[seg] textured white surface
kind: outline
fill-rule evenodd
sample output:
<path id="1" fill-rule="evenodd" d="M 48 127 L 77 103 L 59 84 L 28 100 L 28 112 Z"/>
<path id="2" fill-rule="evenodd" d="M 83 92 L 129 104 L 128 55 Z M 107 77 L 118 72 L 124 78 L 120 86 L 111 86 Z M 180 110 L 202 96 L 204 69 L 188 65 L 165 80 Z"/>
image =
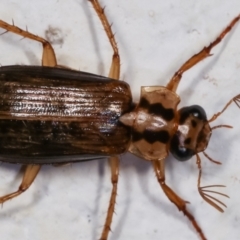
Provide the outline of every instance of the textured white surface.
<path id="1" fill-rule="evenodd" d="M 101 0 L 101 4 L 106 6 L 106 13 L 110 21 L 114 23 L 113 27 L 121 54 L 121 77 L 132 86 L 134 99 L 138 100 L 140 85 L 165 85 L 181 64 L 211 42 L 232 19 L 240 13 L 240 0 L 189 1 L 185 0 L 145 0 L 119 1 Z M 95 240 L 99 237 L 104 221 L 111 188 L 109 170 L 106 161 L 94 161 L 58 168 L 44 166 L 31 188 L 21 196 L 5 204 L 0 211 L 0 229 L 1 239 L 8 240 L 40 240 L 44 239 L 73 240 Z M 203 173 L 203 185 L 216 184 L 224 184 L 228 187 L 222 190 L 232 198 L 222 200 L 229 206 L 222 215 L 202 200 L 197 191 L 196 184 L 198 171 L 194 159 L 184 163 L 179 163 L 170 156 L 167 162 L 166 175 L 168 184 L 183 198 L 191 202 L 189 208 L 196 218 L 208 239 L 215 240 L 239 239 L 240 235 L 240 110 L 233 104 L 214 124 L 229 124 L 234 126 L 233 130 L 223 129 L 215 130 L 206 153 L 224 164 L 219 167 L 202 157 Z M 90 4 L 85 0 L 65 1 L 61 0 L 35 1 L 21 0 L 23 1 L 0 0 L 0 18 L 10 23 L 14 19 L 15 25 L 28 30 L 40 36 L 46 37 L 45 31 L 54 28 L 58 29 L 57 41 L 53 44 L 59 64 L 68 66 L 72 68 L 104 75 L 108 74 L 112 52 L 102 27 Z M 121 157 L 121 164 L 116 211 L 109 240 L 136 239 L 191 240 L 199 238 L 189 222 L 164 195 L 157 182 L 150 163 L 128 154 Z M 214 56 L 199 64 L 185 74 L 178 90 L 182 100 L 180 106 L 198 104 L 203 106 L 209 116 L 220 110 L 229 99 L 240 92 L 240 23 L 227 38 L 213 50 Z M 20 37 L 9 33 L 0 37 L 0 65 L 21 64 L 40 65 L 41 53 L 41 45 L 26 39 L 20 41 Z M 2 164 L 0 170 L 0 195 L 16 189 L 20 181 L 17 165 Z"/>

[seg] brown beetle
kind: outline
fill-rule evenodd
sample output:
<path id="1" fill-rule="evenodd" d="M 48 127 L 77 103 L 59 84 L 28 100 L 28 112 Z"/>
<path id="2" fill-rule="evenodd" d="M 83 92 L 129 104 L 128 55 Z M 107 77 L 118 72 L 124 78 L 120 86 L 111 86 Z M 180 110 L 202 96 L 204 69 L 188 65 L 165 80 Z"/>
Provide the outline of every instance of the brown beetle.
<path id="1" fill-rule="evenodd" d="M 139 150 L 142 150 L 144 146 L 144 144 L 142 145 L 140 141 L 143 139 L 146 140 L 146 139 L 148 140 L 147 142 L 150 143 L 153 141 L 154 142 L 156 142 L 155 140 L 149 139 L 149 141 L 148 138 L 149 133 L 148 132 L 144 132 L 142 136 L 142 134 L 141 131 L 135 131 L 136 133 L 137 134 L 133 135 L 136 143 L 139 144 Z M 140 101 L 140 108 L 147 109 L 145 108 L 150 107 L 152 110 L 152 105 L 154 105 L 154 103 L 150 103 L 148 102 L 155 98 L 150 98 L 149 101 L 145 101 L 146 99 Z M 160 132 L 161 137 L 160 141 L 157 141 L 157 142 L 160 142 L 166 145 L 168 145 L 168 141 L 167 140 L 171 138 L 169 136 L 169 138 L 165 136 L 164 139 L 165 140 L 162 140 L 162 136 Z M 149 154 L 150 152 L 150 156 L 144 156 L 145 158 L 149 158 L 150 161 L 151 156 L 155 154 L 155 149 L 151 149 L 147 154 Z M 155 90 L 152 92 L 155 93 L 161 92 L 163 88 L 155 89 L 151 88 L 150 91 Z M 142 153 L 136 152 L 136 149 L 130 150 L 138 155 L 143 155 Z M 174 147 L 172 147 L 172 151 L 176 156 L 177 154 Z M 147 88 L 144 88 L 142 92 L 144 95 L 144 91 L 149 91 Z M 208 125 L 204 123 L 205 129 L 207 129 Z M 183 132 L 184 131 L 180 131 L 183 128 L 177 128 L 179 129 L 179 132 Z M 170 92 L 168 90 L 167 94 L 169 97 Z M 172 142 L 171 146 L 177 145 L 173 143 Z M 175 133 L 174 129 L 176 130 L 174 127 L 173 128 L 169 128 L 172 129 Z M 164 149 L 163 145 L 159 148 Z M 188 157 L 192 156 L 190 155 L 192 154 L 187 154 Z M 187 141 L 184 143 L 188 144 L 192 142 L 186 143 L 189 141 Z M 179 152 L 182 152 L 182 145 L 180 149 L 181 151 Z M 175 106 L 177 105 L 177 101 L 175 102 Z M 176 117 L 175 116 L 170 119 L 171 120 Z M 183 124 L 181 125 L 185 126 L 188 124 Z M 174 133 L 169 133 L 169 135 L 172 135 Z M 196 108 L 194 108 L 194 113 L 195 113 Z M 199 148 L 200 150 L 204 150 L 200 147 Z M 179 117 L 177 118 L 181 118 L 181 113 Z M 206 119 L 202 119 L 204 120 L 205 123 L 206 121 Z M 142 115 L 141 115 L 141 117 L 146 117 Z M 139 133 L 141 133 L 141 136 L 139 136 Z M 237 100 L 237 98 L 236 98 L 233 100 Z M 156 121 L 155 123 L 157 124 L 158 122 Z M 171 88 L 170 86 L 167 88 Z M 200 109 L 198 108 L 196 109 L 198 110 Z M 186 118 L 187 120 L 190 118 Z M 191 118 L 191 122 L 193 121 Z M 182 159 L 181 157 L 180 155 L 180 159 Z M 170 103 L 173 104 L 173 102 Z M 174 113 L 176 112 L 174 111 L 173 111 Z M 124 120 L 121 121 L 124 122 Z M 204 135 L 204 134 L 202 134 L 200 135 Z M 192 136 L 193 135 L 189 136 L 192 137 Z M 198 135 L 197 138 L 199 138 Z M 149 147 L 146 148 L 149 149 Z M 167 150 L 169 149 L 167 148 L 166 148 Z M 190 112 L 191 114 L 191 109 Z M 177 97 L 175 98 L 177 99 Z M 196 114 L 192 114 L 194 115 Z M 200 120 L 202 120 L 201 118 Z M 208 133 L 208 131 L 206 132 Z M 177 135 L 179 135 L 178 133 Z M 159 139 L 158 137 L 157 139 Z M 187 140 L 186 138 L 185 140 Z M 156 165 L 155 167 L 157 167 Z M 123 120 L 123 117 L 122 118 Z M 174 123 L 173 124 L 174 126 Z M 201 134 L 201 131 L 200 132 Z M 185 161 L 185 158 L 184 159 Z"/>

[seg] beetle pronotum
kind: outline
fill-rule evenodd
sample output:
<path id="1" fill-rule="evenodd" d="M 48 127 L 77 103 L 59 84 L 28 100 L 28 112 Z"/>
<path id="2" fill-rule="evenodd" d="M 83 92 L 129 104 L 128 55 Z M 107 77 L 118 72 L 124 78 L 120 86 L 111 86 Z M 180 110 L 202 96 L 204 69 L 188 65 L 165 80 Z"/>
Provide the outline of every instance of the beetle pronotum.
<path id="1" fill-rule="evenodd" d="M 5 206 L 5 208 L 7 204 L 8 205 L 7 203 Z M 82 186 L 78 187 L 81 188 L 81 187 Z M 192 200 L 191 202 L 193 203 Z M 181 94 L 180 93 L 180 95 L 181 95 Z M 211 180 L 211 182 L 212 182 L 212 181 Z M 81 190 L 80 189 L 80 191 L 81 191 Z M 14 201 L 13 200 L 13 202 L 14 202 Z M 161 224 L 160 223 L 160 225 L 161 225 Z"/>

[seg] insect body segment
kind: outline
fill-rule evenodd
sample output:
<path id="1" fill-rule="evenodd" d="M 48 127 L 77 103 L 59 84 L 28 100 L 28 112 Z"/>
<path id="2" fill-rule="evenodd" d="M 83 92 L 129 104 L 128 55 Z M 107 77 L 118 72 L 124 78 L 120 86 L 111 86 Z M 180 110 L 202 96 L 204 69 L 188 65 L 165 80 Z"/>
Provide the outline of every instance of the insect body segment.
<path id="1" fill-rule="evenodd" d="M 96 154 L 105 156 L 107 155 L 124 153 L 129 144 L 130 133 L 127 128 L 118 123 L 118 119 L 123 113 L 128 112 L 131 108 L 132 100 L 129 86 L 125 82 L 112 80 L 108 78 L 100 77 L 86 73 L 63 69 L 46 67 L 22 66 L 0 67 L 0 92 L 1 98 L 0 109 L 1 113 L 0 118 L 0 145 L 1 153 L 0 160 L 7 158 L 9 162 L 22 163 L 24 158 L 25 163 L 45 164 L 46 163 L 56 163 L 58 156 L 72 156 L 72 161 L 77 161 L 77 155 L 87 154 L 90 155 Z M 64 160 L 69 162 L 69 158 Z"/>
<path id="2" fill-rule="evenodd" d="M 133 112 L 128 113 L 120 117 L 120 121 L 124 123 L 132 128 L 132 142 L 129 151 L 136 155 L 141 157 L 147 160 L 160 160 L 164 158 L 168 155 L 168 147 L 171 137 L 175 131 L 176 121 L 177 116 L 176 113 L 176 109 L 180 99 L 175 93 L 171 91 L 164 87 L 142 87 L 140 101 Z"/>
<path id="3" fill-rule="evenodd" d="M 118 81 L 120 73 L 120 58 L 116 41 L 110 25 L 98 0 L 89 0 L 98 15 L 110 42 L 113 51 L 111 67 L 108 78 L 92 74 L 66 69 L 61 69 L 57 63 L 55 53 L 50 43 L 44 39 L 0 20 L 0 27 L 6 30 L 41 43 L 43 47 L 42 67 L 30 66 L 9 66 L 0 68 L 0 160 L 12 163 L 20 163 L 26 166 L 23 178 L 18 190 L 0 197 L 0 204 L 19 195 L 28 189 L 36 177 L 42 164 L 59 164 L 80 161 L 86 161 L 108 157 L 111 169 L 111 177 L 112 189 L 106 218 L 100 240 L 107 240 L 111 227 L 116 200 L 119 170 L 119 159 L 118 155 L 128 151 L 151 162 L 160 186 L 168 198 L 189 220 L 202 240 L 207 239 L 201 228 L 191 213 L 187 209 L 186 201 L 179 196 L 167 185 L 165 175 L 165 161 L 170 151 L 179 161 L 186 161 L 196 154 L 199 173 L 197 185 L 199 193 L 203 199 L 218 210 L 223 211 L 224 204 L 209 194 L 227 195 L 208 189 L 214 187 L 225 187 L 221 185 L 200 186 L 202 173 L 201 160 L 198 153 L 203 152 L 206 157 L 213 162 L 218 163 L 210 158 L 204 151 L 210 138 L 212 130 L 221 127 L 230 127 L 226 125 L 220 125 L 211 128 L 209 124 L 225 111 L 233 101 L 239 106 L 240 94 L 231 99 L 221 111 L 208 120 L 202 107 L 195 105 L 176 110 L 181 98 L 175 93 L 182 78 L 183 73 L 204 59 L 210 56 L 211 49 L 218 44 L 239 20 L 240 16 L 236 17 L 209 46 L 205 47 L 182 65 L 165 87 L 161 86 L 149 86 L 141 88 L 141 95 L 139 103 L 134 105 L 132 101 L 131 91 L 127 83 Z"/>

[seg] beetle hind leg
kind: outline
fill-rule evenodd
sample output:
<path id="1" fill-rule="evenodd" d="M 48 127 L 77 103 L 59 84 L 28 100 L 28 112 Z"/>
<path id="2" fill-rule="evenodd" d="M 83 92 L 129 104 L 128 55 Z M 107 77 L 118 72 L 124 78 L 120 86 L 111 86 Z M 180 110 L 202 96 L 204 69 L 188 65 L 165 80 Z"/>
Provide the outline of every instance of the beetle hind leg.
<path id="1" fill-rule="evenodd" d="M 98 1 L 99 0 L 89 0 L 93 6 L 98 16 L 101 21 L 108 38 L 110 43 L 113 50 L 112 61 L 110 71 L 108 77 L 118 80 L 120 75 L 120 58 L 118 50 L 117 43 L 114 37 L 114 35 L 112 31 L 111 26 L 104 12 L 104 8 L 101 7 Z"/>
<path id="2" fill-rule="evenodd" d="M 46 40 L 45 39 L 31 33 L 26 30 L 24 30 L 13 25 L 11 25 L 1 20 L 0 21 L 0 27 L 6 30 L 6 32 L 11 32 L 19 35 L 25 38 L 31 39 L 37 41 L 41 43 L 43 47 L 42 64 L 44 66 L 54 67 L 57 66 L 57 62 L 54 50 L 50 43 Z"/>
<path id="3" fill-rule="evenodd" d="M 2 197 L 0 197 L 0 204 L 2 204 L 7 201 L 13 198 L 18 196 L 28 189 L 31 185 L 36 177 L 41 167 L 41 165 L 27 165 L 25 169 L 24 175 L 22 180 L 21 185 L 20 185 L 18 190 L 12 193 L 6 195 Z"/>

